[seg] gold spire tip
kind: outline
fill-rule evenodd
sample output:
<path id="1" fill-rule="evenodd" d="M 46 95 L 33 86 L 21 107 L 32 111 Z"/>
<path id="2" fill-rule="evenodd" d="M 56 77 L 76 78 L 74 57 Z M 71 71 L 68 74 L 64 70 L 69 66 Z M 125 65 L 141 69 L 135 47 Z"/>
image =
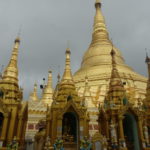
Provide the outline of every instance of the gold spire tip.
<path id="1" fill-rule="evenodd" d="M 70 48 L 67 48 L 66 50 L 66 54 L 71 54 Z"/>
<path id="2" fill-rule="evenodd" d="M 100 6 L 101 6 L 101 0 L 96 0 L 95 5 L 95 7 Z"/>
<path id="3" fill-rule="evenodd" d="M 48 73 L 52 73 L 51 69 L 50 71 L 49 69 Z"/>
<path id="4" fill-rule="evenodd" d="M 16 43 L 20 43 L 20 39 L 21 38 L 17 37 L 14 42 Z"/>

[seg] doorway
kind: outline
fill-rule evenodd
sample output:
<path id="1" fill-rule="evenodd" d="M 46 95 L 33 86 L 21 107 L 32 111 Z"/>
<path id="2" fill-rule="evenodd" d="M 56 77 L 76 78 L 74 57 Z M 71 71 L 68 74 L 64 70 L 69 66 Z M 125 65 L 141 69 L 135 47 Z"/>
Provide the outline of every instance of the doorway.
<path id="1" fill-rule="evenodd" d="M 0 112 L 0 134 L 1 136 L 3 126 L 3 122 L 4 118 L 3 113 Z"/>
<path id="2" fill-rule="evenodd" d="M 140 150 L 138 131 L 136 119 L 135 118 L 132 114 L 128 113 L 123 116 L 125 117 L 123 121 L 124 134 L 126 142 L 126 143 L 128 150 Z"/>
<path id="3" fill-rule="evenodd" d="M 64 140 L 64 142 L 70 142 L 77 143 L 78 139 L 78 120 L 77 115 L 73 112 L 68 112 L 63 115 L 62 126 L 62 136 Z"/>

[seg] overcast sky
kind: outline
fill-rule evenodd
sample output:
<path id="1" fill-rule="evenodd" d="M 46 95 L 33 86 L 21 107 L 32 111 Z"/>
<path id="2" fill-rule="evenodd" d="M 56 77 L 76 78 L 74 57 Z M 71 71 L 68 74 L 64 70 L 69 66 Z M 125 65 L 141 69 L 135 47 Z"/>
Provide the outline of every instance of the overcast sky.
<path id="1" fill-rule="evenodd" d="M 65 50 L 67 46 L 67 42 L 69 39 L 72 56 L 71 61 L 73 73 L 80 67 L 81 60 L 84 53 L 87 49 L 91 41 L 92 29 L 95 12 L 94 4 L 96 0 L 0 0 L 0 65 L 7 65 L 11 55 L 14 40 L 19 30 L 20 26 L 22 26 L 21 37 L 21 44 L 19 52 L 19 74 L 20 84 L 24 89 L 24 97 L 26 100 L 33 87 L 34 81 L 41 85 L 43 77 L 47 77 L 48 70 L 50 69 L 53 71 L 54 87 L 56 82 L 56 76 L 60 70 L 61 75 L 64 68 L 65 54 Z M 147 48 L 149 53 L 150 45 L 150 0 L 102 0 L 103 5 L 102 9 L 106 22 L 110 37 L 112 38 L 115 46 L 120 49 L 127 64 L 140 74 L 147 76 L 147 69 L 144 62 L 145 58 L 145 48 Z"/>

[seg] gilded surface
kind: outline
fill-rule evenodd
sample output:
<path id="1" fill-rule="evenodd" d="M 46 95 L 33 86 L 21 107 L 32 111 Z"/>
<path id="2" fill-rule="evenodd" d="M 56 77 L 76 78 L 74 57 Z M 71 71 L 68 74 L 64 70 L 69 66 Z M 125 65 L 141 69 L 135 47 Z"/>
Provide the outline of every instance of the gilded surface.
<path id="1" fill-rule="evenodd" d="M 99 87 L 100 87 L 101 92 L 98 101 L 102 102 L 103 101 L 107 91 L 108 91 L 108 86 L 111 75 L 112 63 L 110 53 L 112 49 L 112 42 L 110 41 L 108 32 L 106 27 L 105 20 L 102 14 L 101 9 L 101 3 L 97 0 L 95 4 L 96 10 L 96 14 L 94 20 L 92 39 L 92 41 L 88 49 L 85 53 L 83 57 L 80 69 L 74 74 L 74 78 L 78 92 L 82 97 L 84 90 L 85 86 L 84 81 L 85 83 L 85 76 L 87 76 L 89 82 L 90 90 L 92 93 L 93 97 L 95 97 Z M 144 98 L 145 96 L 145 92 L 147 79 L 144 77 L 135 72 L 133 69 L 126 65 L 120 51 L 114 45 L 113 48 L 116 54 L 115 57 L 116 62 L 116 66 L 122 82 L 126 82 L 126 89 L 129 91 L 130 88 L 134 88 L 136 92 L 135 98 L 140 97 Z"/>
<path id="2" fill-rule="evenodd" d="M 15 138 L 19 144 L 19 145 L 20 150 L 23 145 L 24 147 L 25 131 L 27 122 L 28 114 L 28 103 L 22 101 L 22 97 L 23 93 L 21 87 L 19 90 L 18 79 L 18 66 L 17 68 L 18 60 L 18 52 L 20 43 L 20 39 L 18 38 L 15 39 L 15 40 L 13 49 L 11 57 L 7 67 L 5 69 L 3 75 L 2 73 L 2 78 L 0 81 L 0 106 L 1 118 L 0 137 L 1 144 L 2 148 L 6 148 L 9 143 Z"/>
<path id="3" fill-rule="evenodd" d="M 44 103 L 45 104 L 51 106 L 51 104 L 53 100 L 53 95 L 52 80 L 52 71 L 49 71 L 48 77 L 48 81 L 43 90 L 42 100 Z"/>

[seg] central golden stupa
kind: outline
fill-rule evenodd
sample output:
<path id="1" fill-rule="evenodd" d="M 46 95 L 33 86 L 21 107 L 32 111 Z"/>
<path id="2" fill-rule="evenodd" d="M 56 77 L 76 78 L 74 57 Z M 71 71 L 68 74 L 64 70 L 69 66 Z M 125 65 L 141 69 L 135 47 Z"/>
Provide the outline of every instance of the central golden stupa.
<path id="1" fill-rule="evenodd" d="M 135 72 L 132 68 L 125 64 L 124 58 L 123 58 L 121 53 L 113 44 L 109 37 L 104 18 L 101 11 L 101 1 L 97 0 L 95 4 L 96 11 L 96 15 L 95 15 L 93 28 L 92 41 L 88 49 L 85 53 L 82 60 L 81 67 L 74 75 L 74 78 L 79 95 L 83 95 L 85 87 L 85 77 L 88 77 L 88 83 L 91 94 L 93 98 L 93 102 L 98 106 L 99 103 L 103 102 L 104 99 L 107 91 L 108 91 L 108 87 L 111 75 L 112 66 L 111 57 L 110 53 L 112 49 L 115 51 L 116 55 L 115 57 L 118 71 L 121 79 L 124 84 L 124 86 L 128 92 L 128 96 L 130 97 L 132 95 L 135 99 L 130 100 L 134 102 L 136 98 L 137 99 L 143 99 L 145 96 L 145 92 L 147 79 L 143 76 Z"/>

